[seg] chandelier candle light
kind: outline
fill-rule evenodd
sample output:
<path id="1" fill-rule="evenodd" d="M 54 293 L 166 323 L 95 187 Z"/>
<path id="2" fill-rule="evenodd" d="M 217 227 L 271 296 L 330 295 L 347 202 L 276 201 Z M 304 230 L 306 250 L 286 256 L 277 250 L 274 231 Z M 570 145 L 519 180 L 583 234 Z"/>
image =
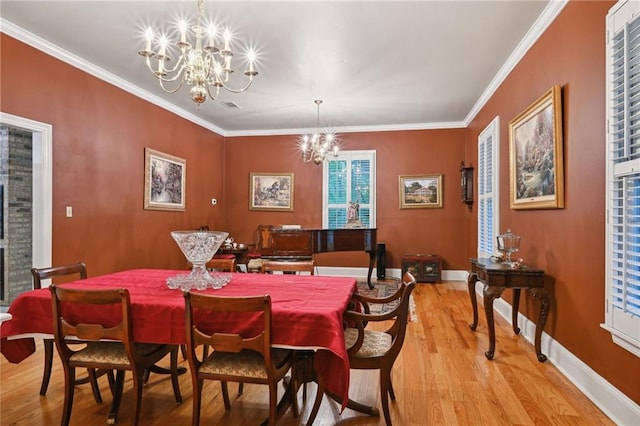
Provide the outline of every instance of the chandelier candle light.
<path id="1" fill-rule="evenodd" d="M 172 60 L 169 54 L 169 40 L 165 34 L 161 34 L 157 40 L 159 50 L 153 51 L 151 45 L 155 38 L 154 30 L 147 28 L 145 35 L 146 41 L 144 49 L 139 51 L 139 55 L 143 56 L 150 71 L 154 74 L 163 90 L 169 93 L 175 93 L 185 84 L 192 87 L 190 91 L 191 98 L 199 107 L 209 96 L 213 101 L 217 97 L 221 88 L 233 93 L 240 93 L 245 91 L 251 86 L 253 79 L 258 73 L 254 70 L 256 55 L 252 49 L 247 52 L 248 68 L 244 73 L 249 79 L 243 88 L 231 89 L 227 84 L 231 75 L 234 71 L 231 66 L 231 61 L 234 54 L 230 47 L 232 36 L 228 28 L 224 30 L 220 47 L 215 46 L 218 32 L 214 25 L 210 23 L 205 29 L 204 22 L 204 5 L 203 0 L 198 0 L 198 12 L 196 24 L 189 28 L 187 22 L 182 21 L 178 24 L 180 40 L 174 44 L 180 52 L 177 62 L 171 67 L 166 66 Z M 195 46 L 186 40 L 191 31 L 195 36 Z M 167 88 L 164 83 L 177 83 L 175 88 Z M 152 58 L 157 60 L 157 69 L 152 66 Z M 212 87 L 215 88 L 212 94 Z"/>
<path id="2" fill-rule="evenodd" d="M 321 100 L 315 100 L 314 102 L 317 106 L 317 127 L 313 134 L 306 134 L 301 136 L 301 142 L 300 147 L 304 163 L 312 161 L 317 165 L 321 164 L 326 159 L 326 155 L 330 152 L 333 152 L 334 157 L 337 157 L 339 149 L 336 139 L 335 134 L 329 132 L 322 134 L 320 131 L 320 106 L 323 101 Z"/>

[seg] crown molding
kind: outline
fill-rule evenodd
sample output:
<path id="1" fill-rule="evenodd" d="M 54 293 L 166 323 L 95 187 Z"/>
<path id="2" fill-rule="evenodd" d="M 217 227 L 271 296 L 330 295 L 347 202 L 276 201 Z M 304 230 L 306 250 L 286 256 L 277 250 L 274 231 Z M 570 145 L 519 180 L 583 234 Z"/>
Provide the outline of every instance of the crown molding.
<path id="1" fill-rule="evenodd" d="M 386 125 L 354 126 L 332 127 L 329 130 L 336 133 L 358 133 L 375 132 L 396 131 L 419 130 L 446 129 L 466 128 L 465 122 L 459 121 L 457 122 L 417 123 L 397 125 L 390 124 Z M 297 135 L 314 132 L 315 128 L 298 128 L 296 129 L 265 129 L 246 131 L 242 130 L 236 131 L 227 131 L 224 136 L 229 137 L 260 136 L 291 135 Z"/>
<path id="2" fill-rule="evenodd" d="M 503 65 L 472 108 L 467 115 L 464 121 L 466 128 L 475 117 L 493 95 L 498 88 L 534 44 L 556 18 L 568 3 L 570 0 L 551 0 L 547 5 L 541 14 L 531 27 Z"/>

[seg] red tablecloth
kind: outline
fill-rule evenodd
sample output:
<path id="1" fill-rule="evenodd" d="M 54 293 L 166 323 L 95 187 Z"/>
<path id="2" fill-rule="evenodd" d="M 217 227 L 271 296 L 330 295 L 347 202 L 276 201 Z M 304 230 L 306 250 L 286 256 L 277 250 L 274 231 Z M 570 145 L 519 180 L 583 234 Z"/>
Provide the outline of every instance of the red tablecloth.
<path id="1" fill-rule="evenodd" d="M 207 289 L 206 293 L 222 296 L 244 296 L 270 294 L 272 303 L 272 341 L 274 345 L 301 348 L 325 348 L 316 352 L 315 367 L 331 391 L 348 398 L 349 364 L 342 327 L 342 316 L 356 288 L 355 278 L 338 277 L 247 274 L 233 273 L 231 283 L 219 290 Z M 105 275 L 65 284 L 70 287 L 93 288 L 127 288 L 130 292 L 134 330 L 134 339 L 139 342 L 182 344 L 186 343 L 184 300 L 181 290 L 169 289 L 166 285 L 166 278 L 186 271 L 139 269 Z M 52 334 L 52 311 L 50 291 L 46 288 L 23 293 L 12 303 L 8 311 L 14 317 L 9 321 L 2 323 L 0 351 L 11 362 L 20 362 L 35 351 L 33 339 L 6 340 L 7 337 L 35 333 Z M 243 324 L 238 326 L 245 329 L 251 325 Z"/>

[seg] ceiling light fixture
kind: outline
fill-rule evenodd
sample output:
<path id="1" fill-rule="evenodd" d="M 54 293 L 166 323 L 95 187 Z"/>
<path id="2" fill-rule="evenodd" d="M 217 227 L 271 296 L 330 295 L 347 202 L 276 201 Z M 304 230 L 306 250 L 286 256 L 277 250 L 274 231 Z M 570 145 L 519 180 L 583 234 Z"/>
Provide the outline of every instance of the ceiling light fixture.
<path id="1" fill-rule="evenodd" d="M 317 165 L 321 164 L 326 159 L 326 155 L 330 152 L 333 152 L 334 157 L 338 157 L 339 148 L 337 143 L 335 134 L 331 132 L 321 133 L 320 130 L 320 106 L 323 101 L 321 100 L 315 100 L 314 102 L 317 106 L 317 118 L 316 129 L 313 134 L 306 134 L 301 136 L 301 142 L 300 147 L 304 163 L 312 161 Z"/>
<path id="2" fill-rule="evenodd" d="M 234 52 L 230 49 L 231 39 L 231 33 L 228 28 L 223 31 L 221 48 L 216 46 L 218 32 L 213 24 L 204 27 L 204 5 L 203 0 L 198 0 L 198 11 L 196 23 L 189 28 L 186 21 L 182 21 L 178 24 L 180 40 L 174 44 L 180 51 L 178 59 L 173 67 L 169 68 L 165 64 L 172 60 L 169 54 L 170 47 L 168 37 L 162 33 L 157 40 L 158 52 L 151 51 L 151 44 L 155 37 L 154 31 L 149 27 L 145 33 L 145 48 L 137 53 L 145 58 L 149 70 L 154 74 L 163 90 L 169 93 L 176 93 L 185 83 L 191 87 L 190 92 L 191 98 L 199 107 L 209 96 L 213 101 L 217 97 L 221 88 L 233 93 L 240 93 L 245 91 L 252 85 L 253 77 L 258 74 L 254 68 L 256 56 L 252 49 L 247 52 L 248 68 L 244 73 L 249 79 L 244 88 L 234 89 L 227 86 L 230 76 L 234 71 L 231 67 L 231 62 Z M 191 31 L 195 36 L 195 46 L 186 40 Z M 177 81 L 177 87 L 171 88 L 165 87 L 165 83 L 172 83 Z M 151 58 L 157 59 L 157 69 L 152 68 Z"/>

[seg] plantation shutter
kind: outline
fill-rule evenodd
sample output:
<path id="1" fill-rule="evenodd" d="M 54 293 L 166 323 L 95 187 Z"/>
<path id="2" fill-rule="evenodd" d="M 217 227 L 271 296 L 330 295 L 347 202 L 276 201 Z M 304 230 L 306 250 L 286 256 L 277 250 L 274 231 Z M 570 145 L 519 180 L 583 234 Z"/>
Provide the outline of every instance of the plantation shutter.
<path id="1" fill-rule="evenodd" d="M 490 257 L 494 251 L 494 246 L 498 232 L 498 178 L 499 174 L 498 167 L 498 160 L 499 146 L 498 142 L 499 126 L 499 117 L 496 117 L 483 131 L 478 138 L 478 257 Z"/>
<path id="2" fill-rule="evenodd" d="M 606 315 L 604 327 L 610 331 L 615 342 L 640 356 L 640 18 L 632 16 L 640 11 L 638 2 L 624 2 L 617 3 L 607 16 L 607 113 L 608 117 L 607 136 L 607 196 L 606 295 Z"/>
<path id="3" fill-rule="evenodd" d="M 375 151 L 341 151 L 337 158 L 331 157 L 324 163 L 323 170 L 323 229 L 339 229 L 344 228 L 347 222 L 347 210 L 350 202 L 359 202 L 359 218 L 365 227 L 375 229 Z"/>

